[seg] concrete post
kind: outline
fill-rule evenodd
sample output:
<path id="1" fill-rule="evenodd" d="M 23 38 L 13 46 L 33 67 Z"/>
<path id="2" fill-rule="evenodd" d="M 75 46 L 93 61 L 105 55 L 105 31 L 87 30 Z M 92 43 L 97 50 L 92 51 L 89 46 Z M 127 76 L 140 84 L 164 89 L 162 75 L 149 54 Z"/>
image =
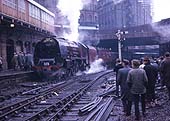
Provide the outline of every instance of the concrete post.
<path id="1" fill-rule="evenodd" d="M 122 61 L 122 57 L 121 46 L 121 40 L 118 40 L 118 53 L 120 61 Z"/>
<path id="2" fill-rule="evenodd" d="M 118 56 L 121 62 L 122 60 L 121 47 L 121 31 L 119 29 L 118 32 L 116 34 L 118 41 Z"/>

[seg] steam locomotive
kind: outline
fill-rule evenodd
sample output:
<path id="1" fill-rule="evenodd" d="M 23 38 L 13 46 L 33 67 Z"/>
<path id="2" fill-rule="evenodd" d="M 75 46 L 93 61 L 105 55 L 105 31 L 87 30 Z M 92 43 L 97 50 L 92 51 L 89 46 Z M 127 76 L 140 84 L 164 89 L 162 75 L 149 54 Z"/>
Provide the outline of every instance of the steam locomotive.
<path id="1" fill-rule="evenodd" d="M 107 65 L 111 65 L 111 64 L 113 60 L 113 55 L 111 51 L 111 50 L 100 48 L 96 48 L 92 46 L 90 46 L 77 42 L 70 41 L 66 39 L 62 38 L 50 37 L 46 37 L 37 43 L 35 47 L 34 54 L 34 62 L 35 66 L 33 68 L 42 78 L 47 77 L 48 79 L 53 78 L 63 78 L 67 76 L 70 76 L 74 74 L 79 71 L 83 71 L 90 67 L 90 64 L 96 60 L 98 58 L 102 58 L 104 63 L 102 64 Z"/>

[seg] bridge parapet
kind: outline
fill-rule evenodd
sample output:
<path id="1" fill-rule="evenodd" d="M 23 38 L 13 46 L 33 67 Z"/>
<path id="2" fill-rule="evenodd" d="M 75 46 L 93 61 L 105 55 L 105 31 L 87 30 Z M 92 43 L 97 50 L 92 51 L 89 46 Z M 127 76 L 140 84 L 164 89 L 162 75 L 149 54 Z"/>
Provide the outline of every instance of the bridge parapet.
<path id="1" fill-rule="evenodd" d="M 119 29 L 119 30 L 123 31 L 127 31 L 128 33 L 124 35 L 126 39 L 127 38 L 141 38 L 139 37 L 143 38 L 146 37 L 144 38 L 156 37 L 160 37 L 161 35 L 152 28 L 152 25 L 146 24 L 148 25 L 144 25 L 132 27 Z M 109 30 L 109 32 L 100 31 L 100 39 L 117 39 L 117 38 L 115 34 L 116 33 L 118 29 L 113 29 L 115 30 Z"/>

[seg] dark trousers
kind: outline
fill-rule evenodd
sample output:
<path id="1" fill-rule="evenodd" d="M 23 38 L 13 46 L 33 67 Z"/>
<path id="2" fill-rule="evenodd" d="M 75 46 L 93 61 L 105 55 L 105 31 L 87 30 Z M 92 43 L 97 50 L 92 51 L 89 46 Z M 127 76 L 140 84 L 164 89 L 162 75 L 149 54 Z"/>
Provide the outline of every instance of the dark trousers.
<path id="1" fill-rule="evenodd" d="M 122 100 L 123 108 L 126 113 L 126 115 L 130 115 L 131 113 L 132 100 L 132 96 L 129 90 L 125 90 L 127 91 L 125 92 L 126 91 L 122 92 L 121 96 Z M 121 89 L 122 89 L 122 88 L 121 87 Z"/>
<path id="2" fill-rule="evenodd" d="M 119 86 L 118 82 L 117 77 L 118 74 L 116 72 L 116 95 L 119 96 Z"/>
<path id="3" fill-rule="evenodd" d="M 126 113 L 127 116 L 131 115 L 131 113 L 132 101 L 127 100 L 126 104 L 127 108 Z"/>
<path id="4" fill-rule="evenodd" d="M 119 86 L 117 80 L 116 81 L 116 95 L 119 96 Z"/>
<path id="5" fill-rule="evenodd" d="M 155 85 L 151 85 L 147 87 L 147 91 L 146 96 L 148 97 L 146 97 L 149 102 L 156 100 L 155 99 Z"/>
<path id="6" fill-rule="evenodd" d="M 141 97 L 141 99 L 142 113 L 145 113 L 145 94 L 140 94 L 142 95 L 137 94 L 133 94 L 134 101 L 135 107 L 135 115 L 138 119 L 140 114 L 139 109 L 139 103 Z"/>
<path id="7" fill-rule="evenodd" d="M 2 71 L 2 64 L 0 64 L 0 71 Z"/>
<path id="8" fill-rule="evenodd" d="M 168 96 L 170 101 L 170 87 L 167 86 L 168 92 Z"/>

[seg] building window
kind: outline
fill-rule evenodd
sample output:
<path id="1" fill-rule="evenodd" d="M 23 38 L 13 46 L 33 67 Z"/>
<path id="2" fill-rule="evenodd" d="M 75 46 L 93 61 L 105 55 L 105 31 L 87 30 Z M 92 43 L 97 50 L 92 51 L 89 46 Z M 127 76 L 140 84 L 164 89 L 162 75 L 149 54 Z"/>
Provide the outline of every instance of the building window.
<path id="1" fill-rule="evenodd" d="M 19 1 L 18 2 L 18 10 L 25 13 L 25 0 L 21 0 Z"/>
<path id="2" fill-rule="evenodd" d="M 50 15 L 47 13 L 43 11 L 41 11 L 41 18 L 43 22 L 48 24 L 53 25 L 54 23 L 54 18 Z"/>
<path id="3" fill-rule="evenodd" d="M 96 15 L 95 18 L 95 22 L 99 21 L 98 20 Z"/>
<path id="4" fill-rule="evenodd" d="M 80 19 L 82 21 L 84 21 L 84 15 L 82 13 Z"/>
<path id="5" fill-rule="evenodd" d="M 12 8 L 16 9 L 17 7 L 15 0 L 4 0 L 3 3 L 4 4 Z"/>
<path id="6" fill-rule="evenodd" d="M 29 14 L 30 16 L 39 20 L 40 20 L 40 9 L 37 7 L 31 4 L 29 4 Z"/>
<path id="7" fill-rule="evenodd" d="M 89 22 L 92 22 L 92 15 L 89 15 Z"/>

